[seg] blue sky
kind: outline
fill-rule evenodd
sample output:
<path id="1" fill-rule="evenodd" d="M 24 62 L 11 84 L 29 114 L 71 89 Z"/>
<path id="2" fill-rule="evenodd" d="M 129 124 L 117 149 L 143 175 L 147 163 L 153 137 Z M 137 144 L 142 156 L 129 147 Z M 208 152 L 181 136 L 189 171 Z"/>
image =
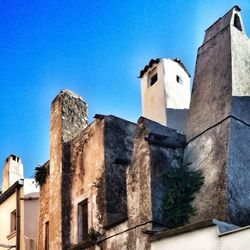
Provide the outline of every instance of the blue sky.
<path id="1" fill-rule="evenodd" d="M 91 121 L 95 113 L 112 114 L 135 122 L 141 114 L 140 83 L 137 77 L 140 71 L 151 58 L 163 57 L 172 58 L 180 57 L 193 77 L 197 48 L 201 45 L 205 29 L 230 9 L 233 5 L 238 4 L 242 9 L 241 13 L 246 31 L 250 35 L 250 1 L 244 1 L 148 1 L 144 0 L 122 1 L 92 1 L 82 0 L 66 1 L 0 0 L 0 115 L 1 119 L 0 140 L 0 171 L 8 154 L 14 153 L 22 158 L 24 166 L 25 177 L 30 177 L 38 164 L 42 164 L 49 159 L 49 127 L 50 103 L 59 91 L 66 88 L 80 94 L 89 106 L 89 120 Z"/>

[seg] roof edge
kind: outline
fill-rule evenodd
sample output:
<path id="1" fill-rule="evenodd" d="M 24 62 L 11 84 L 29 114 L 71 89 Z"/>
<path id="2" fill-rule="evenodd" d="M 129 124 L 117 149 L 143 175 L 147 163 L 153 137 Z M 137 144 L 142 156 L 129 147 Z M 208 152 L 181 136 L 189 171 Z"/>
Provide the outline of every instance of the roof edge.
<path id="1" fill-rule="evenodd" d="M 24 185 L 24 181 L 25 180 L 21 179 L 17 181 L 3 193 L 0 196 L 0 204 L 1 204 L 7 199 L 15 192 L 16 188 L 19 188 Z"/>
<path id="2" fill-rule="evenodd" d="M 144 69 L 140 71 L 140 76 L 139 74 L 138 78 L 142 78 L 143 76 L 148 70 L 150 68 L 154 65 L 152 64 L 158 64 L 160 62 L 161 58 L 157 58 L 155 59 L 151 59 L 148 64 L 144 67 Z"/>
<path id="3" fill-rule="evenodd" d="M 215 226 L 214 221 L 211 219 L 207 219 L 209 220 L 205 220 L 190 224 L 185 225 L 181 227 L 160 232 L 152 236 L 150 240 L 151 242 L 159 240 L 181 234 L 193 231 L 204 228 L 212 226 Z"/>

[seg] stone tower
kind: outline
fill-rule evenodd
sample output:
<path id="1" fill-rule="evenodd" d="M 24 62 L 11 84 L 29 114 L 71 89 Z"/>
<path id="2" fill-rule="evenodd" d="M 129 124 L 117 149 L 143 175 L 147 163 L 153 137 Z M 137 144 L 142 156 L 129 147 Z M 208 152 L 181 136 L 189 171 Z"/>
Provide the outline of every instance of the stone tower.
<path id="1" fill-rule="evenodd" d="M 146 67 L 140 72 L 141 84 L 142 108 L 142 115 L 147 118 L 155 121 L 163 125 L 167 125 L 168 127 L 173 128 L 180 132 L 184 132 L 186 123 L 187 111 L 189 107 L 190 99 L 190 76 L 182 62 L 178 59 L 170 60 L 172 59 L 152 59 Z"/>
<path id="2" fill-rule="evenodd" d="M 23 173 L 23 165 L 21 159 L 19 157 L 12 154 L 5 160 L 5 165 L 3 170 L 2 181 L 2 192 L 4 192 L 12 185 L 17 181 L 24 178 Z"/>
<path id="3" fill-rule="evenodd" d="M 197 208 L 197 216 L 193 218 L 193 221 L 204 219 L 218 219 L 242 226 L 250 224 L 250 122 L 250 42 L 244 31 L 242 20 L 240 14 L 240 8 L 235 6 L 206 30 L 204 41 L 198 51 L 191 101 L 187 125 L 187 137 L 188 145 L 185 150 L 185 157 L 186 161 L 191 162 L 193 167 L 202 170 L 205 177 L 205 182 L 194 203 Z"/>
<path id="4" fill-rule="evenodd" d="M 71 187 L 71 171 L 69 162 L 70 158 L 68 142 L 77 136 L 87 125 L 87 105 L 80 96 L 68 90 L 62 90 L 56 97 L 52 103 L 51 107 L 50 148 L 50 191 L 49 198 L 50 202 L 49 207 L 49 240 L 50 248 L 56 250 L 63 249 L 67 249 L 69 243 L 70 233 L 70 211 L 71 201 L 70 197 Z"/>

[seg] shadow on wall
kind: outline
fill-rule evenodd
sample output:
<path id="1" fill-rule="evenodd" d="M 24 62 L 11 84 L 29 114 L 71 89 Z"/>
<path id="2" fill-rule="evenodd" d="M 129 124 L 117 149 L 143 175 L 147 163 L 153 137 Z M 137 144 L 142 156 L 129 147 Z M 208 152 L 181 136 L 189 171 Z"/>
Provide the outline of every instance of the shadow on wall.
<path id="1" fill-rule="evenodd" d="M 232 115 L 241 120 L 249 125 L 250 125 L 250 96 L 233 96 L 232 99 Z M 250 90 L 250 86 L 249 84 L 249 88 Z"/>
<path id="2" fill-rule="evenodd" d="M 185 135 L 185 130 L 187 119 L 188 113 L 188 109 L 177 109 L 167 108 L 166 113 L 167 113 L 166 118 L 167 116 L 167 127 L 173 128 L 174 129 L 178 131 L 176 132 L 184 133 Z"/>
<path id="3" fill-rule="evenodd" d="M 126 171 L 127 167 L 130 163 L 132 155 L 133 144 L 134 138 L 135 124 L 113 116 L 106 116 L 105 120 L 104 137 L 105 161 L 105 180 L 106 212 L 105 224 L 104 227 L 109 227 L 124 221 L 127 219 L 127 200 L 126 177 Z"/>

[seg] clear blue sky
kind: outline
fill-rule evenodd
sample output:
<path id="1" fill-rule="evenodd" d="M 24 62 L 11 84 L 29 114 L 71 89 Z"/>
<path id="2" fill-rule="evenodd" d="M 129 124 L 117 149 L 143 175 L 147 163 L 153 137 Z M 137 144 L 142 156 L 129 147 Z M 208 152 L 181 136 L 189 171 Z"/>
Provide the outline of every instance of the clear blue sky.
<path id="1" fill-rule="evenodd" d="M 89 116 L 90 122 L 95 113 L 112 114 L 133 121 L 137 120 L 141 112 L 140 85 L 137 77 L 140 71 L 151 58 L 163 57 L 172 58 L 181 58 L 193 77 L 197 48 L 201 44 L 205 29 L 221 16 L 225 14 L 233 5 L 238 4 L 242 9 L 242 16 L 246 31 L 250 35 L 250 0 L 242 1 L 165 1 L 128 0 L 116 1 L 59 0 L 55 1 L 25 0 L 0 0 L 0 7 L 0 115 L 1 119 L 0 140 L 0 171 L 6 158 L 11 152 L 21 157 L 24 164 L 25 177 L 30 177 L 38 164 L 42 164 L 49 159 L 49 125 L 50 103 L 59 91 L 66 88 L 80 94 L 89 106 Z"/>

